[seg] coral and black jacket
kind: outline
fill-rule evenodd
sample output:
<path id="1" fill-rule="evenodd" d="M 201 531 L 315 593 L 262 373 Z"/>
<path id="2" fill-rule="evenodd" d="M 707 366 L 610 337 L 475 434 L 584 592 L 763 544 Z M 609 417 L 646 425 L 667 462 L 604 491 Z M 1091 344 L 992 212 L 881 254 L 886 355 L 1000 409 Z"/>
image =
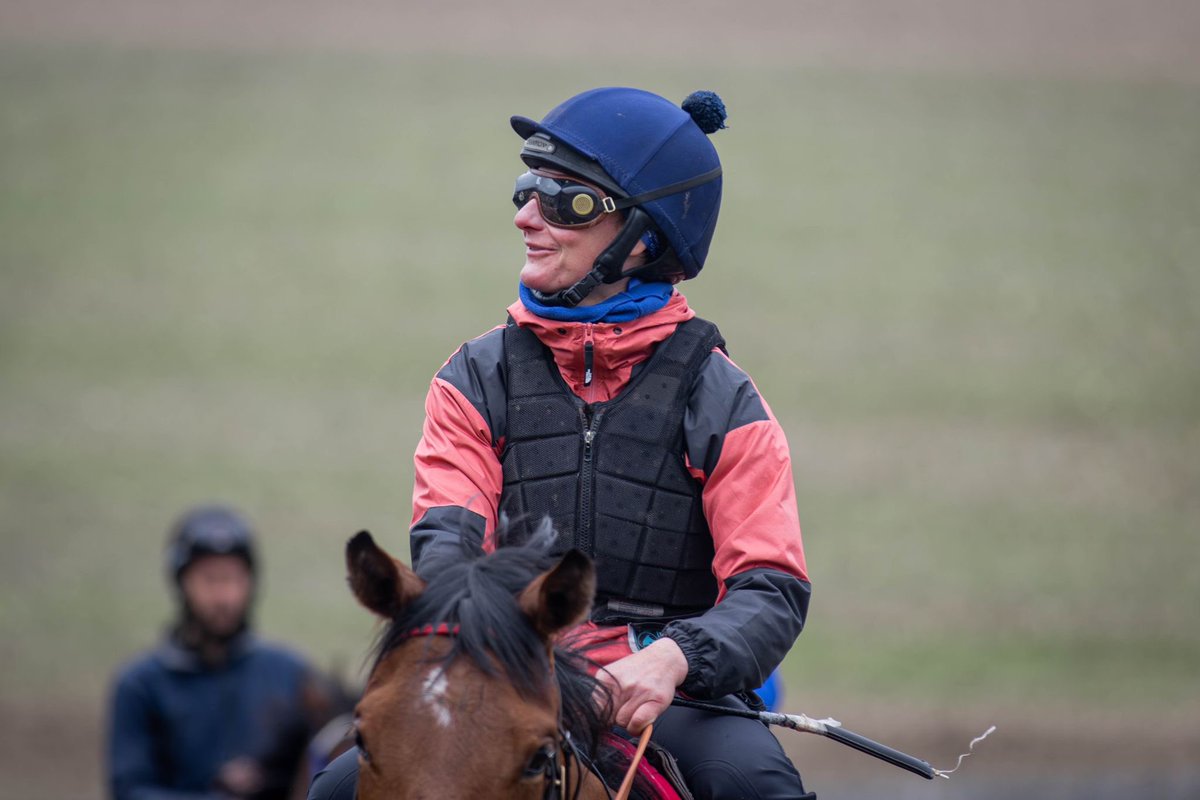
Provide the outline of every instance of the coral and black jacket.
<path id="1" fill-rule="evenodd" d="M 661 632 L 678 643 L 690 667 L 681 691 L 696 697 L 715 697 L 759 687 L 784 657 L 803 627 L 810 594 L 797 512 L 790 457 L 783 431 L 749 377 L 717 347 L 701 363 L 688 395 L 683 423 L 683 456 L 687 470 L 699 486 L 704 516 L 712 538 L 712 572 L 717 584 L 716 604 L 700 614 L 668 622 Z M 505 453 L 508 406 L 508 384 L 503 325 L 463 345 L 437 373 L 428 392 L 423 434 L 415 455 L 414 511 L 410 538 L 414 565 L 419 574 L 434 552 L 459 549 L 460 536 L 471 536 L 487 545 L 496 526 L 505 482 L 501 460 Z M 632 321 L 612 324 L 563 322 L 538 317 L 518 301 L 508 309 L 515 324 L 534 334 L 550 353 L 567 389 L 588 405 L 612 401 L 639 373 L 659 346 L 695 315 L 682 294 L 675 292 L 665 307 Z M 606 665 L 632 652 L 627 627 L 588 622 L 576 634 L 595 660 Z"/>

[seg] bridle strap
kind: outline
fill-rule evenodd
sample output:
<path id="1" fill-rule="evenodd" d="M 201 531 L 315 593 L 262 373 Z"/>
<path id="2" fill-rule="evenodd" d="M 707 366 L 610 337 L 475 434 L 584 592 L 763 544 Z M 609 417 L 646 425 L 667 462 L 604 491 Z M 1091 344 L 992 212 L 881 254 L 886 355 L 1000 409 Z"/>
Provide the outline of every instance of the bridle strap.
<path id="1" fill-rule="evenodd" d="M 453 625 L 444 622 L 435 624 L 428 624 L 411 629 L 404 634 L 401 639 L 415 638 L 429 636 L 446 636 L 450 637 L 457 636 L 460 632 L 460 627 L 457 623 Z"/>
<path id="2" fill-rule="evenodd" d="M 568 797 L 570 790 L 570 762 L 573 751 L 570 740 L 560 726 L 559 731 L 560 738 L 558 750 L 548 763 L 544 773 L 546 783 L 543 795 L 543 800 L 564 800 Z M 578 780 L 574 795 L 578 796 L 582 783 Z"/>

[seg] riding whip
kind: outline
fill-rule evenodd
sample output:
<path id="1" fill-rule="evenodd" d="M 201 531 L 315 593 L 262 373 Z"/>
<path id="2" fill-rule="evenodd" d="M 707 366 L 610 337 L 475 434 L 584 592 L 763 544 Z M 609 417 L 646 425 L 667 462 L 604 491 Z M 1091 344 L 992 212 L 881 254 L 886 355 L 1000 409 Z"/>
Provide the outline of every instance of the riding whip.
<path id="1" fill-rule="evenodd" d="M 840 722 L 831 718 L 817 720 L 802 714 L 785 714 L 773 712 L 731 708 L 676 697 L 671 704 L 713 713 L 752 719 L 768 724 L 823 736 L 930 780 L 936 777 L 949 778 L 970 752 L 959 756 L 958 764 L 951 770 L 939 770 L 922 760 L 882 744 L 842 727 Z M 986 732 L 972 741 L 969 746 L 969 751 L 979 742 L 996 730 L 992 725 Z"/>

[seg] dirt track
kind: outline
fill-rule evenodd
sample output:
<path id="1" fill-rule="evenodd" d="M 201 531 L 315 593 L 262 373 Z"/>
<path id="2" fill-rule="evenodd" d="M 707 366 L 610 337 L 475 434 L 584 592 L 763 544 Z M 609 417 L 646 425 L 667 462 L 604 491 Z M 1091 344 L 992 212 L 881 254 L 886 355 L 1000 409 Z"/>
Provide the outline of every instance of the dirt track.
<path id="1" fill-rule="evenodd" d="M 314 0 L 214 0 L 205 3 L 153 0 L 0 0 L 0 40 L 27 42 L 88 42 L 127 46 L 223 48 L 273 48 L 485 55 L 518 53 L 528 57 L 645 58 L 651 61 L 723 59 L 730 63 L 785 63 L 876 68 L 955 69 L 1200 80 L 1200 4 L 1190 0 L 853 0 L 817 3 L 812 0 L 746 0 L 736 4 L 707 0 L 655 3 L 609 0 L 600 13 L 597 6 L 508 0 L 430 3 L 348 0 L 336 4 Z"/>

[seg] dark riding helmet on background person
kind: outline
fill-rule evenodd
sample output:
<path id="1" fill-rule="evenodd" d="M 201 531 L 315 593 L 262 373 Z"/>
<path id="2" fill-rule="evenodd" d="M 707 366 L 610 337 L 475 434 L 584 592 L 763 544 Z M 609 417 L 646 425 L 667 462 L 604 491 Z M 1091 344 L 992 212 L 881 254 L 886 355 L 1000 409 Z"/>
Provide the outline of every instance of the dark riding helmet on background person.
<path id="1" fill-rule="evenodd" d="M 253 575 L 256 571 L 257 559 L 254 532 L 246 520 L 230 508 L 217 505 L 204 505 L 187 510 L 174 524 L 169 534 L 166 551 L 166 566 L 169 579 L 178 585 L 186 568 L 203 556 L 216 555 L 230 555 L 239 557 L 244 560 Z"/>
<path id="2" fill-rule="evenodd" d="M 604 202 L 608 213 L 628 209 L 621 232 L 596 260 L 591 272 L 574 286 L 550 296 L 536 293 L 542 301 L 571 306 L 578 304 L 596 285 L 632 276 L 671 281 L 694 278 L 702 269 L 717 222 L 722 188 L 720 160 L 707 135 L 725 127 L 726 112 L 722 100 L 713 92 L 694 92 L 679 107 L 659 95 L 633 88 L 607 87 L 583 92 L 554 107 L 540 122 L 521 116 L 511 117 L 512 128 L 525 140 L 520 157 L 531 168 L 548 168 L 574 175 L 601 188 L 613 198 Z M 650 245 L 650 262 L 630 272 L 624 271 L 624 263 L 639 240 L 645 235 L 666 240 L 660 252 Z"/>

